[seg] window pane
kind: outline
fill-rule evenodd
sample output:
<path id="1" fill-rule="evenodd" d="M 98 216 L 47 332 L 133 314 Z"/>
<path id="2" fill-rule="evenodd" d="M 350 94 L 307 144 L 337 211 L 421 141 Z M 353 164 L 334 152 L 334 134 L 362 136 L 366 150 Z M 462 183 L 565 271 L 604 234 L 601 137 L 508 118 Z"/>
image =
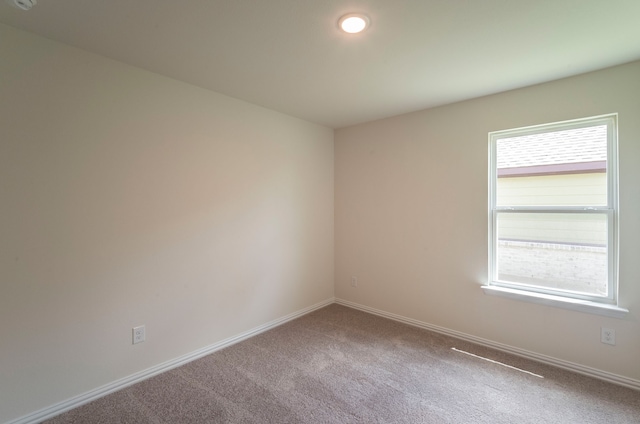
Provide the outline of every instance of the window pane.
<path id="1" fill-rule="evenodd" d="M 558 290 L 575 292 L 597 296 L 607 296 L 607 215 L 586 213 L 518 213 L 500 212 L 497 216 L 497 278 L 501 281 Z"/>
<path id="2" fill-rule="evenodd" d="M 607 205 L 607 125 L 594 126 L 498 139 L 496 143 L 497 176 L 496 193 L 496 206 L 568 206 L 585 205 L 602 206 Z"/>

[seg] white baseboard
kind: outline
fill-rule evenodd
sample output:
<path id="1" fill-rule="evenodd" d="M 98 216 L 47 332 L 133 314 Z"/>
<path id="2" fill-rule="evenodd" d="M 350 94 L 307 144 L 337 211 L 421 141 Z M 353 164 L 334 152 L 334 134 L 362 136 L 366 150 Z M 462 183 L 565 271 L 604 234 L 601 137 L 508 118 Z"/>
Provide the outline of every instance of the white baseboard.
<path id="1" fill-rule="evenodd" d="M 336 298 L 335 303 L 355 309 L 435 332 L 498 350 L 581 374 L 640 391 L 640 380 L 633 379 L 560 359 L 545 355 L 540 354 L 478 337 L 430 324 L 410 318 L 380 310 L 349 301 Z"/>
<path id="2" fill-rule="evenodd" d="M 640 391 L 640 381 L 578 364 L 488 340 L 402 316 L 341 299 L 330 298 L 311 306 L 295 312 L 214 344 L 195 351 L 113 382 L 77 396 L 8 422 L 5 424 L 35 424 L 80 406 L 154 376 L 180 366 L 197 359 L 271 329 L 316 310 L 334 303 L 373 314 L 400 322 L 446 335 L 540 362 Z"/>
<path id="3" fill-rule="evenodd" d="M 85 393 L 8 422 L 5 424 L 35 424 L 75 408 L 159 374 L 170 370 L 229 346 L 276 327 L 294 319 L 336 302 L 334 298 L 330 298 L 316 304 L 295 312 L 214 344 L 192 352 L 115 381 Z"/>

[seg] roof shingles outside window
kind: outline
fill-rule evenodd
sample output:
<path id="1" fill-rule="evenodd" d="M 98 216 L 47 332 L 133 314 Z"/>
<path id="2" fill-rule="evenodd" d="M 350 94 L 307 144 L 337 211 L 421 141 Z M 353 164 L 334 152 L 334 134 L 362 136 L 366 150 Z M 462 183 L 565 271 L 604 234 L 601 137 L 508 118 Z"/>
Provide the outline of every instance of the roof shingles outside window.
<path id="1" fill-rule="evenodd" d="M 606 172 L 607 150 L 607 125 L 572 129 L 500 139 L 497 142 L 497 165 L 498 177 L 518 177 L 538 175 L 552 175 L 578 173 Z"/>

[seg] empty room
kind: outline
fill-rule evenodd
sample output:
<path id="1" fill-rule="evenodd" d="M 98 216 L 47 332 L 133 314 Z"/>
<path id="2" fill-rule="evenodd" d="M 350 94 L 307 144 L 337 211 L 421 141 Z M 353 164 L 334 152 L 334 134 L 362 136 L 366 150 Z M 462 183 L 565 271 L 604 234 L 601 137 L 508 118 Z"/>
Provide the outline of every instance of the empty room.
<path id="1" fill-rule="evenodd" d="M 1 0 L 0 5 L 0 423 L 640 423 L 640 25 L 638 0 L 475 1 L 137 0 Z"/>

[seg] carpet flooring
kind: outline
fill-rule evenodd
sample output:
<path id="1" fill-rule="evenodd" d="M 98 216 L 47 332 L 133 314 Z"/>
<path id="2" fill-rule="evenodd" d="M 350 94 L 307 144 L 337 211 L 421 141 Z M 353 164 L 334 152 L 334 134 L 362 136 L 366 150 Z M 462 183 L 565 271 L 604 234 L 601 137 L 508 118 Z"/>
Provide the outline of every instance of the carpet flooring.
<path id="1" fill-rule="evenodd" d="M 50 419 L 47 424 L 80 423 L 432 423 L 580 423 L 640 423 L 640 392 L 472 344 L 338 305 L 333 304 L 259 335 Z"/>

